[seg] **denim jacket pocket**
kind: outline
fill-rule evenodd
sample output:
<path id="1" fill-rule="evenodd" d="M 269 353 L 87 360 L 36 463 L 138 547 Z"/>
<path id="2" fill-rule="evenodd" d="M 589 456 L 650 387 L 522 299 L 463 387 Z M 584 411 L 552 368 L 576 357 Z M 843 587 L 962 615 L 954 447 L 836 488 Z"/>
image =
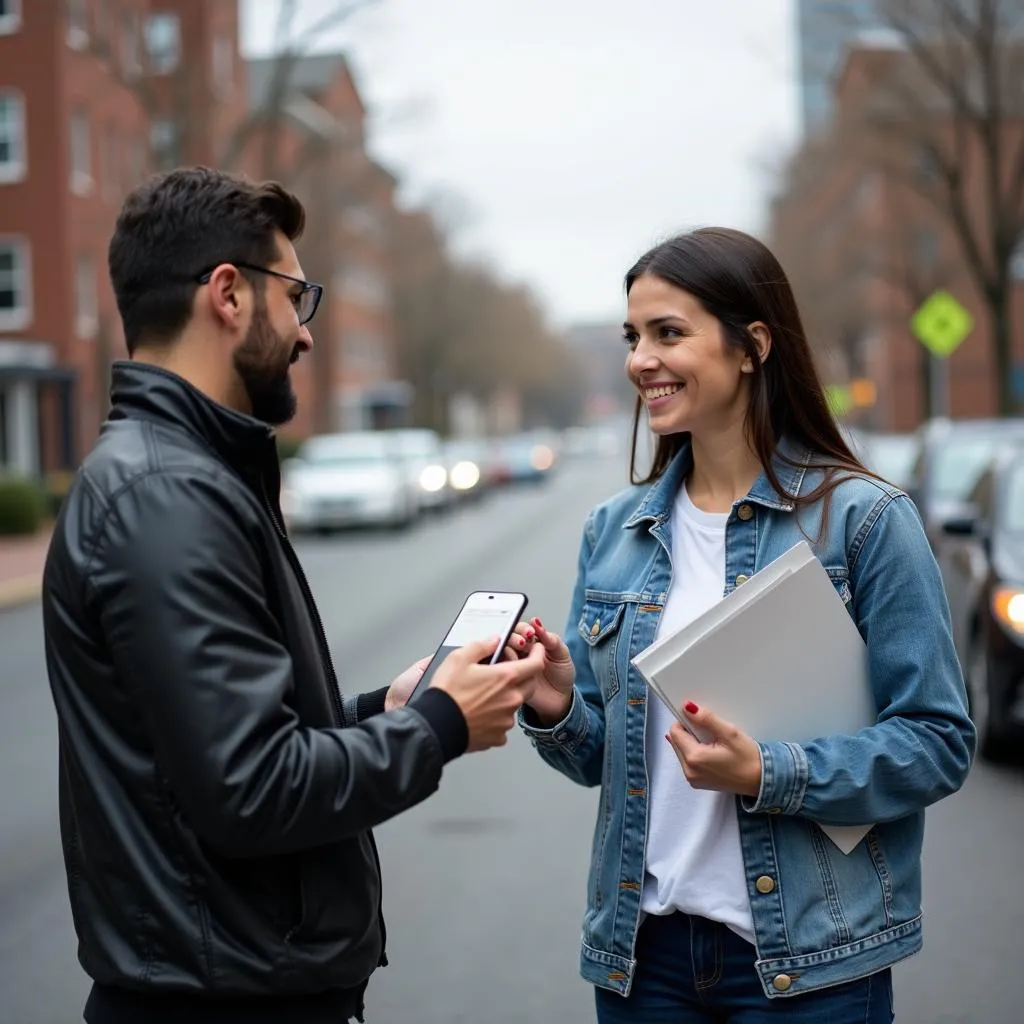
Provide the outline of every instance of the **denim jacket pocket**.
<path id="1" fill-rule="evenodd" d="M 615 696 L 620 686 L 615 664 L 618 635 L 626 605 L 622 602 L 598 598 L 588 590 L 577 627 L 578 632 L 588 647 L 592 669 L 606 701 Z"/>
<path id="2" fill-rule="evenodd" d="M 848 611 L 852 611 L 851 607 L 853 596 L 849 580 L 849 571 L 844 567 L 825 569 L 835 589 L 837 594 L 842 600 Z"/>

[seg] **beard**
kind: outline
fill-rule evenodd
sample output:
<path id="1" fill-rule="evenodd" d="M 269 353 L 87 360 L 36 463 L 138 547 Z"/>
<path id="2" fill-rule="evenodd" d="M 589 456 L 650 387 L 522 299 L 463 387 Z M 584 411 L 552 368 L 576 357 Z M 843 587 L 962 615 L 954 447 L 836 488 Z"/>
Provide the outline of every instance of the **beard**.
<path id="1" fill-rule="evenodd" d="M 297 345 L 289 346 L 274 330 L 267 312 L 265 300 L 257 300 L 252 322 L 244 340 L 234 352 L 234 366 L 249 398 L 253 417 L 274 427 L 292 420 L 296 412 L 297 402 L 290 377 L 290 368 L 300 352 Z"/>

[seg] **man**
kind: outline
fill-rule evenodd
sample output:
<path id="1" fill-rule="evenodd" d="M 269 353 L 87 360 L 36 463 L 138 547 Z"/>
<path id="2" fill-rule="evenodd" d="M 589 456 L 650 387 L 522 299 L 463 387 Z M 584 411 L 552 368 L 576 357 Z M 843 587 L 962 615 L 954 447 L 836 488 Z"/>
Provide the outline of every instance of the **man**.
<path id="1" fill-rule="evenodd" d="M 274 429 L 295 413 L 289 368 L 313 346 L 308 328 L 322 289 L 305 281 L 292 243 L 303 230 L 304 212 L 297 199 L 275 184 L 253 185 L 205 168 L 177 170 L 140 186 L 126 201 L 109 248 L 109 268 L 131 360 L 114 365 L 110 417 L 69 492 L 56 526 L 45 570 L 43 603 L 48 671 L 60 726 L 60 825 L 81 963 L 94 982 L 84 1016 L 92 1024 L 250 1024 L 361 1021 L 366 979 L 385 961 L 379 866 L 371 828 L 429 797 L 438 786 L 443 764 L 466 752 L 502 744 L 544 658 L 539 645 L 524 660 L 478 665 L 495 647 L 481 643 L 452 654 L 414 706 L 402 707 L 425 663 L 404 672 L 390 688 L 342 699 L 313 597 L 282 526 Z"/>

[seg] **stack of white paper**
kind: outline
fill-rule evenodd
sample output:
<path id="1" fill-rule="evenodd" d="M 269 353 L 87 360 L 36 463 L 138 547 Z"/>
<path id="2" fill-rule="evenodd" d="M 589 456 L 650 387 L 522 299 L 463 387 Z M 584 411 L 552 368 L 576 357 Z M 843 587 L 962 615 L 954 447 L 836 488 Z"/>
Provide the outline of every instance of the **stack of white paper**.
<path id="1" fill-rule="evenodd" d="M 829 577 L 806 542 L 801 542 L 682 630 L 663 638 L 633 658 L 633 664 L 672 713 L 703 741 L 708 741 L 684 717 L 680 708 L 687 699 L 706 706 L 759 741 L 785 740 L 800 743 L 833 734 L 853 734 L 877 720 L 868 674 L 865 644 Z M 871 829 L 871 825 L 821 827 L 844 853 L 849 853 Z"/>

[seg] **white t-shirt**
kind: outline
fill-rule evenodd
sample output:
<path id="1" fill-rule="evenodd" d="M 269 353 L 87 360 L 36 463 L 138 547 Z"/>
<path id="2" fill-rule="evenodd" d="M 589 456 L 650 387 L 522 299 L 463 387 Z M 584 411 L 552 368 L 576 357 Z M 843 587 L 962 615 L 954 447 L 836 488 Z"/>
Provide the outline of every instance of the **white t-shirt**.
<path id="1" fill-rule="evenodd" d="M 692 789 L 673 749 L 664 737 L 675 720 L 659 699 L 648 701 L 646 755 L 649 783 L 649 821 L 642 912 L 660 916 L 679 911 L 720 922 L 750 942 L 755 941 L 741 849 L 735 798 L 734 794 Z M 672 580 L 656 638 L 683 628 L 723 598 L 725 577 L 725 533 L 728 513 L 705 513 L 692 504 L 684 484 L 674 505 L 672 524 Z"/>

